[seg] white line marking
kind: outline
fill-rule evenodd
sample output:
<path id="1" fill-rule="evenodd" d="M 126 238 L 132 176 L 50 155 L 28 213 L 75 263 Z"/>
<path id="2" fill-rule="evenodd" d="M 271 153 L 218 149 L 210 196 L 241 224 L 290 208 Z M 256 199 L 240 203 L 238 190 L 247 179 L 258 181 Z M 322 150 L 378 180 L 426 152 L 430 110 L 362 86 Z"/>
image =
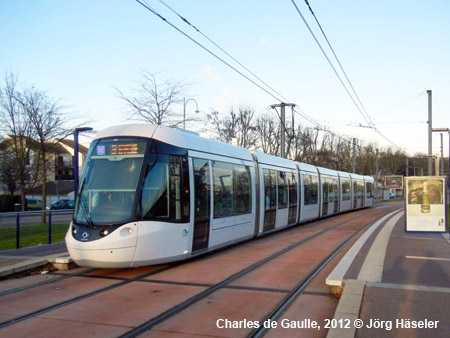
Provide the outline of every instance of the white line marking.
<path id="1" fill-rule="evenodd" d="M 415 256 L 405 256 L 406 258 L 411 259 L 429 260 L 444 261 L 450 261 L 450 259 L 448 258 L 431 257 Z"/>
<path id="2" fill-rule="evenodd" d="M 417 285 L 406 285 L 402 284 L 384 283 L 367 283 L 366 285 L 370 287 L 384 288 L 395 289 L 407 290 L 418 291 L 438 292 L 445 293 L 450 293 L 450 288 L 440 287 L 423 286 Z"/>
<path id="3" fill-rule="evenodd" d="M 330 286 L 342 286 L 343 279 L 345 274 L 348 270 L 350 266 L 353 262 L 356 256 L 364 244 L 373 232 L 385 221 L 401 210 L 396 210 L 384 216 L 380 219 L 367 230 L 354 244 L 351 248 L 344 256 L 334 269 L 326 279 L 326 284 Z"/>
<path id="4" fill-rule="evenodd" d="M 369 251 L 364 261 L 357 279 L 370 282 L 382 282 L 383 269 L 386 253 L 387 247 L 390 237 L 392 231 L 394 227 L 402 216 L 403 216 L 404 212 L 402 211 L 391 218 L 384 226 L 378 234 Z"/>

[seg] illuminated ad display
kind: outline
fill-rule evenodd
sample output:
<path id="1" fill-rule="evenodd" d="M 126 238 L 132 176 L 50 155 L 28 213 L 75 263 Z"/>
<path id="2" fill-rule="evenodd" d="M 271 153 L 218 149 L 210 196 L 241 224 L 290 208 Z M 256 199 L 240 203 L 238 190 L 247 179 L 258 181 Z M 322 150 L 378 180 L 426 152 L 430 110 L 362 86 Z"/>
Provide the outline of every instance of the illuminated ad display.
<path id="1" fill-rule="evenodd" d="M 403 189 L 403 176 L 385 176 L 385 188 L 392 188 L 399 189 Z"/>
<path id="2" fill-rule="evenodd" d="M 433 232 L 445 232 L 447 228 L 446 223 L 446 197 L 445 184 L 446 177 L 437 176 L 433 177 L 405 177 L 405 190 L 406 231 Z"/>

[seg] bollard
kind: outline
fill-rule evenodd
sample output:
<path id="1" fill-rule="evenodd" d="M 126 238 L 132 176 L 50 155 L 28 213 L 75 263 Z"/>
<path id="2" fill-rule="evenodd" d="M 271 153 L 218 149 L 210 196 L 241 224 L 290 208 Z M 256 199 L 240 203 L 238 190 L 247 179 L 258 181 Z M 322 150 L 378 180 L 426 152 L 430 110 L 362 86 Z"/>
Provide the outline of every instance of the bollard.
<path id="1" fill-rule="evenodd" d="M 19 249 L 20 247 L 20 215 L 18 212 L 16 215 L 16 249 Z"/>
<path id="2" fill-rule="evenodd" d="M 48 244 L 51 244 L 52 240 L 51 242 L 52 224 L 52 214 L 50 210 L 48 218 Z"/>

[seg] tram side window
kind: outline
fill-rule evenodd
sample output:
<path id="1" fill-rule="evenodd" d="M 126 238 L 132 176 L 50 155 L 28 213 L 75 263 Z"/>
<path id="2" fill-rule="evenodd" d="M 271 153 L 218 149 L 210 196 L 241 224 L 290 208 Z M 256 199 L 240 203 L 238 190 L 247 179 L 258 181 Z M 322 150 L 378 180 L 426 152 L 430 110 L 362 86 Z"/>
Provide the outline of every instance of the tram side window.
<path id="1" fill-rule="evenodd" d="M 351 199 L 351 194 L 350 181 L 348 180 L 341 180 L 341 182 L 342 200 L 346 201 Z"/>
<path id="2" fill-rule="evenodd" d="M 265 201 L 265 210 L 269 210 L 276 209 L 276 176 L 274 171 L 266 169 L 263 170 L 264 179 Z"/>
<path id="3" fill-rule="evenodd" d="M 278 208 L 281 209 L 287 208 L 288 200 L 288 193 L 286 183 L 286 173 L 284 172 L 278 171 Z"/>
<path id="4" fill-rule="evenodd" d="M 242 214 L 246 214 L 251 212 L 251 187 L 250 168 L 245 166 L 239 165 L 233 165 L 234 183 L 234 198 L 235 196 L 234 205 L 234 214 L 238 215 Z"/>
<path id="5" fill-rule="evenodd" d="M 311 175 L 304 175 L 304 192 L 305 200 L 304 205 L 308 205 L 317 204 L 318 202 L 318 181 L 317 176 Z"/>
<path id="6" fill-rule="evenodd" d="M 151 154 L 147 169 L 147 174 L 145 179 L 140 202 L 142 219 L 147 220 L 157 220 L 173 222 L 189 222 L 189 178 L 187 161 L 185 157 L 156 154 Z"/>
<path id="7" fill-rule="evenodd" d="M 362 182 L 358 182 L 358 199 L 362 199 L 364 195 L 364 183 Z"/>
<path id="8" fill-rule="evenodd" d="M 366 182 L 366 194 L 367 192 L 366 198 L 373 198 L 373 183 L 369 182 Z"/>
<path id="9" fill-rule="evenodd" d="M 233 204 L 234 200 L 233 195 L 233 165 L 228 163 L 218 162 L 213 162 L 213 178 L 214 200 L 214 218 L 228 217 L 233 215 Z"/>
<path id="10" fill-rule="evenodd" d="M 331 178 L 330 181 L 330 202 L 332 202 L 337 201 L 338 193 L 338 189 L 337 178 Z"/>
<path id="11" fill-rule="evenodd" d="M 210 206 L 210 179 L 209 164 L 208 160 L 200 159 L 193 159 L 194 171 L 195 197 L 195 212 L 196 218 L 209 218 Z"/>
<path id="12" fill-rule="evenodd" d="M 234 165 L 229 163 L 219 162 L 213 162 L 213 180 L 214 202 L 214 218 L 219 218 L 251 213 L 251 185 L 250 168 L 242 165 Z"/>
<path id="13" fill-rule="evenodd" d="M 289 206 L 293 207 L 296 206 L 297 206 L 297 188 L 296 175 L 293 173 L 288 173 L 288 177 L 289 197 Z"/>

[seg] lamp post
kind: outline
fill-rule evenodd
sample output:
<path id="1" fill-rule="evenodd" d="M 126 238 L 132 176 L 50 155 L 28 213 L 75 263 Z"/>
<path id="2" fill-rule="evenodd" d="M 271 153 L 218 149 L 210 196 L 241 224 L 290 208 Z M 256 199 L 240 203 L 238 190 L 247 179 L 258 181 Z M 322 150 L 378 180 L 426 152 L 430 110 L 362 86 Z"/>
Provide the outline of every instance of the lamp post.
<path id="1" fill-rule="evenodd" d="M 183 99 L 183 129 L 187 129 L 185 128 L 186 116 L 186 106 L 189 101 L 191 101 L 195 102 L 196 106 L 196 108 L 195 113 L 199 113 L 198 105 L 197 101 L 193 98 L 190 98 L 186 100 L 185 96 Z"/>
<path id="2" fill-rule="evenodd" d="M 77 195 L 78 188 L 79 174 L 79 164 L 78 157 L 79 149 L 78 138 L 78 134 L 81 132 L 90 131 L 94 129 L 90 127 L 80 127 L 75 129 L 74 134 L 74 186 L 74 199 L 76 199 Z"/>

